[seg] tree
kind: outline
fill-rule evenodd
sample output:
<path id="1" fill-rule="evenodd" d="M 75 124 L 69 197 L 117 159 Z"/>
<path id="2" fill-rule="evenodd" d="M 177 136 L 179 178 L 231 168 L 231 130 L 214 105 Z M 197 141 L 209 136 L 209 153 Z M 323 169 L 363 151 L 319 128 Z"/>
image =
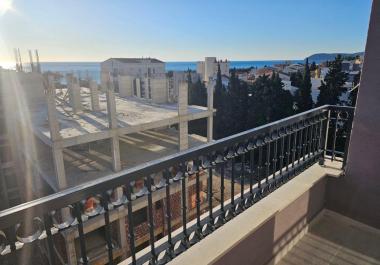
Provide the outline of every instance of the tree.
<path id="1" fill-rule="evenodd" d="M 344 86 L 346 81 L 348 80 L 348 74 L 342 71 L 342 58 L 339 54 L 335 59 L 335 60 L 329 63 L 329 70 L 325 77 L 324 81 L 321 82 L 321 86 L 319 87 L 320 93 L 318 97 L 317 104 L 319 106 L 327 104 L 334 105 L 341 104 L 342 102 L 340 98 L 342 94 L 348 90 Z"/>
<path id="2" fill-rule="evenodd" d="M 226 91 L 223 85 L 222 80 L 221 72 L 219 63 L 218 62 L 217 75 L 216 82 L 214 90 L 214 107 L 216 110 L 216 115 L 214 119 L 214 125 L 213 123 L 214 133 L 214 137 L 215 139 L 219 139 L 227 135 L 226 132 L 225 128 L 226 122 L 225 124 L 226 119 L 228 102 L 226 102 Z"/>
<path id="3" fill-rule="evenodd" d="M 273 121 L 278 120 L 291 115 L 294 113 L 293 106 L 293 97 L 289 91 L 283 89 L 282 81 L 278 74 L 273 73 L 271 78 L 265 75 L 258 77 L 255 83 L 250 87 L 249 94 L 247 121 L 247 128 L 253 128 L 267 123 Z"/>
<path id="4" fill-rule="evenodd" d="M 290 77 L 291 85 L 295 87 L 300 88 L 302 85 L 303 80 L 303 76 L 301 72 L 299 71 L 295 72 L 297 73 L 291 73 Z"/>
<path id="5" fill-rule="evenodd" d="M 207 106 L 207 90 L 203 83 L 198 79 L 196 83 L 192 83 L 191 75 L 191 71 L 189 69 L 187 77 L 188 89 L 188 94 L 189 96 L 188 101 L 189 105 Z M 193 134 L 192 133 L 204 136 L 206 137 L 207 135 L 207 127 L 206 120 L 204 119 L 197 119 L 199 120 L 194 120 L 189 122 L 189 133 Z"/>
<path id="6" fill-rule="evenodd" d="M 207 89 L 203 83 L 198 79 L 199 80 L 195 83 L 190 83 L 188 88 L 189 92 L 189 97 L 188 102 L 189 100 L 189 105 L 207 106 Z"/>
<path id="7" fill-rule="evenodd" d="M 318 67 L 317 66 L 314 60 L 310 66 L 310 71 L 314 71 L 317 70 Z M 308 62 L 308 59 L 307 60 Z"/>
<path id="8" fill-rule="evenodd" d="M 299 88 L 296 92 L 296 100 L 297 108 L 298 112 L 303 112 L 308 110 L 312 108 L 313 106 L 313 102 L 311 92 L 312 85 L 311 81 L 310 70 L 309 66 L 308 59 L 306 59 L 305 69 L 303 74 L 302 81 Z"/>
<path id="9" fill-rule="evenodd" d="M 229 134 L 237 133 L 245 130 L 246 128 L 247 101 L 248 92 L 248 88 L 247 84 L 239 79 L 236 74 L 236 70 L 232 68 L 231 72 L 229 85 L 227 93 L 229 104 L 227 119 L 227 129 Z"/>

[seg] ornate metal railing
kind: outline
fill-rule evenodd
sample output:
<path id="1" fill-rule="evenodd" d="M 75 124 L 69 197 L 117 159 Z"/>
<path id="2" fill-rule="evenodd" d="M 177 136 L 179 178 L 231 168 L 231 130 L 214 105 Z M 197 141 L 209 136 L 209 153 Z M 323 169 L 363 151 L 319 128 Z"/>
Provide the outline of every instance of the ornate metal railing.
<path id="1" fill-rule="evenodd" d="M 141 264 L 149 261 L 153 264 L 163 264 L 169 261 L 244 210 L 310 166 L 318 162 L 322 163 L 328 156 L 333 160 L 341 160 L 345 167 L 354 109 L 350 107 L 330 106 L 323 106 L 315 109 L 182 152 L 157 160 L 44 197 L 0 212 L 0 264 L 15 264 L 28 245 L 38 244 L 42 247 L 46 246 L 46 262 L 52 264 L 60 264 L 55 253 L 56 236 L 69 229 L 77 229 L 79 236 L 80 262 L 87 265 L 90 261 L 86 252 L 86 236 L 84 229 L 88 220 L 99 216 L 105 220 L 104 236 L 106 240 L 109 264 L 114 264 L 114 246 L 111 236 L 110 213 L 120 207 L 125 207 L 128 231 L 128 258 L 132 264 Z M 147 203 L 150 251 L 142 255 L 136 255 L 133 206 L 134 202 L 137 198 L 146 198 Z M 154 231 L 153 194 L 162 188 L 166 205 L 165 240 L 160 240 L 158 245 Z M 176 183 L 180 186 L 181 208 L 181 230 L 174 233 L 174 227 L 172 223 L 171 188 Z M 187 180 L 195 180 L 195 219 L 193 224 L 189 224 Z M 200 181 L 201 175 L 207 179 L 207 200 L 201 203 Z M 215 189 L 219 190 L 218 205 L 214 205 Z M 225 195 L 225 182 L 230 183 L 229 197 Z M 138 180 L 145 182 L 140 189 L 135 188 Z M 218 178 L 218 188 L 213 182 L 214 177 Z M 201 209 L 201 204 L 206 206 L 207 214 Z M 240 185 L 240 191 L 235 191 L 235 185 Z"/>

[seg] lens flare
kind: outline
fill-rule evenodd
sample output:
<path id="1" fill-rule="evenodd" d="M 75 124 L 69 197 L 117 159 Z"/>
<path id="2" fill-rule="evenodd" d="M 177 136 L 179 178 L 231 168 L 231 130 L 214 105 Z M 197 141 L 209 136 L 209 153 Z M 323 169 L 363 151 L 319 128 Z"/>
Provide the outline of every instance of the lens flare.
<path id="1" fill-rule="evenodd" d="M 13 10 L 13 0 L 0 0 L 0 15 L 3 15 L 9 11 Z"/>

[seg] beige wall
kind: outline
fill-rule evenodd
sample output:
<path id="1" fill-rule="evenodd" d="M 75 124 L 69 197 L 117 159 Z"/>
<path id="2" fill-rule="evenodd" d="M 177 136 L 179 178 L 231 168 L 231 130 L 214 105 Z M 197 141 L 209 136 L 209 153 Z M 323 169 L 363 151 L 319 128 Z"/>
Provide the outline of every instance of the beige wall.
<path id="1" fill-rule="evenodd" d="M 307 225 L 324 207 L 324 198 L 325 194 L 326 178 L 323 178 L 289 205 L 270 218 L 259 228 L 242 240 L 223 256 L 219 257 L 217 261 L 212 264 L 219 265 L 228 265 L 232 264 L 247 265 L 263 265 L 268 263 L 276 255 L 282 250 L 282 248 L 301 232 Z M 285 185 L 291 185 L 290 182 Z"/>
<path id="2" fill-rule="evenodd" d="M 380 0 L 374 0 L 373 3 L 366 47 L 365 56 L 356 111 L 354 119 L 352 134 L 349 151 L 346 177 L 330 182 L 328 186 L 328 202 L 327 207 L 332 210 L 377 228 L 380 228 L 380 170 L 379 164 L 380 150 L 380 79 L 379 71 L 380 59 Z"/>

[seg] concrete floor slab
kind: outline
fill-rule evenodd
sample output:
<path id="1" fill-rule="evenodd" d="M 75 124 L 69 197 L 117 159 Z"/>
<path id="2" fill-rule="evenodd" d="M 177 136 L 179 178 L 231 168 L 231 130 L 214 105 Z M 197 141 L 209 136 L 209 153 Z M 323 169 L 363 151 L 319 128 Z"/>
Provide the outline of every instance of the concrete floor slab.
<path id="1" fill-rule="evenodd" d="M 57 92 L 57 106 L 58 120 L 60 128 L 60 132 L 63 138 L 70 138 L 83 135 L 102 132 L 108 130 L 107 106 L 107 102 L 105 93 L 99 93 L 100 111 L 91 111 L 91 100 L 89 88 L 81 87 L 81 94 L 82 104 L 84 108 L 82 112 L 74 114 L 72 107 L 68 103 L 67 89 L 63 89 Z M 177 104 L 155 104 L 145 100 L 132 97 L 121 97 L 117 94 L 115 95 L 116 109 L 119 128 L 128 128 L 133 126 L 137 126 L 174 118 L 178 117 L 178 108 Z M 31 115 L 33 119 L 33 123 L 37 132 L 47 138 L 51 138 L 47 120 L 47 110 L 45 105 L 41 104 L 36 106 L 32 111 Z M 188 114 L 192 115 L 208 111 L 207 108 L 198 106 L 188 106 Z"/>

